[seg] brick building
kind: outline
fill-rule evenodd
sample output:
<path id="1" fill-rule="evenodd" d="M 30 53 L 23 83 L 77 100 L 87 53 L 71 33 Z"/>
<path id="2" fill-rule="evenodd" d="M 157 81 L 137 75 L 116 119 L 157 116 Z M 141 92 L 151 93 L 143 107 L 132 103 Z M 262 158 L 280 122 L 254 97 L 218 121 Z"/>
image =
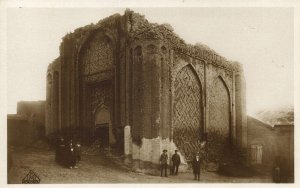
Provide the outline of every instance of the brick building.
<path id="1" fill-rule="evenodd" d="M 137 160 L 152 163 L 157 163 L 162 150 L 167 148 L 170 153 L 176 148 L 187 161 L 199 149 L 202 142 L 216 136 L 219 137 L 217 144 L 221 146 L 228 143 L 243 148 L 247 148 L 247 122 L 245 98 L 245 83 L 242 66 L 236 62 L 229 61 L 204 45 L 193 45 L 187 44 L 172 31 L 172 27 L 167 24 L 160 25 L 148 22 L 144 17 L 127 9 L 124 15 L 115 14 L 98 22 L 78 29 L 64 37 L 60 47 L 60 56 L 49 65 L 47 73 L 47 87 L 45 125 L 46 135 L 54 134 L 65 129 L 80 128 L 83 140 L 91 142 L 100 137 L 108 147 L 114 147 Z"/>

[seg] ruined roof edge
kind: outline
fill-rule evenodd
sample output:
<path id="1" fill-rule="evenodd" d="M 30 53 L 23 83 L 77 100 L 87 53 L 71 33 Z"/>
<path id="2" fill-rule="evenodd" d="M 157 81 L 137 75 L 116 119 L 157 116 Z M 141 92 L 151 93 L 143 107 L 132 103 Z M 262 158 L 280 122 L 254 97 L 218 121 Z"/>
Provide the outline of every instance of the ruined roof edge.
<path id="1" fill-rule="evenodd" d="M 129 10 L 125 10 L 127 14 L 131 14 L 130 19 L 131 26 L 132 28 L 130 32 L 132 40 L 133 39 L 138 36 L 141 36 L 163 40 L 168 40 L 173 48 L 175 50 L 182 53 L 195 57 L 195 58 L 208 61 L 208 62 L 222 67 L 231 69 L 238 72 L 243 72 L 242 64 L 238 62 L 234 61 L 229 61 L 224 57 L 220 55 L 208 46 L 203 44 L 197 43 L 194 45 L 186 43 L 185 41 L 174 32 L 172 27 L 168 24 L 163 24 L 151 23 L 142 15 Z"/>
<path id="2" fill-rule="evenodd" d="M 147 20 L 145 16 L 127 9 L 123 15 L 118 14 L 114 14 L 99 21 L 95 24 L 92 23 L 82 27 L 76 29 L 72 32 L 67 34 L 63 37 L 63 41 L 60 45 L 60 49 L 61 48 L 65 40 L 74 40 L 78 47 L 82 45 L 91 32 L 99 28 L 112 27 L 118 18 L 125 17 L 131 28 L 126 28 L 129 37 L 132 39 L 139 35 L 146 35 L 150 33 L 155 35 L 162 40 L 166 40 L 170 43 L 174 50 L 188 55 L 198 59 L 207 61 L 209 63 L 226 68 L 239 72 L 243 72 L 242 64 L 238 62 L 234 61 L 230 61 L 225 58 L 206 45 L 201 44 L 197 43 L 194 45 L 186 43 L 185 41 L 174 32 L 172 27 L 168 24 L 162 24 L 152 23 Z"/>

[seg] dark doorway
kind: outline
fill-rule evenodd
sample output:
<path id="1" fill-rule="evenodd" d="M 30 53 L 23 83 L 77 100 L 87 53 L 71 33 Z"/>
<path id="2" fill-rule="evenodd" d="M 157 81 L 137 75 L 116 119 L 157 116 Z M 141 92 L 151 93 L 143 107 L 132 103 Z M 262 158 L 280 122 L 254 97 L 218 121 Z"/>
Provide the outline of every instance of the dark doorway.
<path id="1" fill-rule="evenodd" d="M 95 134 L 96 140 L 98 140 L 99 138 L 100 143 L 100 147 L 104 148 L 108 148 L 109 146 L 109 127 L 108 123 L 104 124 L 98 124 L 96 125 Z"/>

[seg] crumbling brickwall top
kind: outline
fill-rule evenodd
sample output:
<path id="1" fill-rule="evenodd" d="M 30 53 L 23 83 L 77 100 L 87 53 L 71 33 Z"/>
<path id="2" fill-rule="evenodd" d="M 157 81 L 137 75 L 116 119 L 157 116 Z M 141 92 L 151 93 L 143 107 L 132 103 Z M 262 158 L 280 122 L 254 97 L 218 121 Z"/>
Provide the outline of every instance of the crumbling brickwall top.
<path id="1" fill-rule="evenodd" d="M 168 24 L 164 24 L 150 23 L 143 15 L 134 12 L 130 10 L 126 10 L 124 15 L 122 16 L 119 14 L 115 14 L 101 20 L 95 24 L 92 23 L 83 27 L 78 28 L 71 33 L 66 34 L 63 38 L 63 42 L 61 43 L 60 50 L 62 50 L 62 46 L 64 45 L 65 41 L 71 41 L 74 43 L 77 50 L 78 51 L 83 44 L 90 35 L 94 32 L 99 29 L 103 29 L 110 32 L 118 32 L 116 34 L 122 34 L 127 37 L 128 41 L 139 39 L 148 40 L 159 40 L 163 41 L 168 44 L 174 50 L 180 53 L 182 53 L 197 59 L 203 60 L 209 63 L 215 64 L 215 65 L 238 72 L 242 71 L 242 67 L 240 63 L 227 60 L 227 59 L 221 56 L 213 50 L 204 44 L 198 43 L 194 45 L 188 44 L 175 33 L 173 32 L 173 28 Z"/>
<path id="2" fill-rule="evenodd" d="M 178 52 L 197 59 L 204 60 L 208 62 L 224 68 L 239 72 L 242 71 L 242 66 L 240 63 L 227 60 L 226 58 L 221 56 L 213 50 L 204 44 L 198 43 L 194 45 L 188 44 L 181 38 L 177 34 L 173 32 L 173 28 L 168 24 L 162 24 L 160 25 L 156 23 L 151 23 L 143 16 L 139 14 L 132 11 L 127 10 L 126 14 L 130 14 L 129 19 L 129 24 L 132 24 L 129 28 L 129 35 L 131 40 L 141 39 L 145 40 L 149 39 L 150 40 L 161 40 L 168 44 L 174 50 Z"/>

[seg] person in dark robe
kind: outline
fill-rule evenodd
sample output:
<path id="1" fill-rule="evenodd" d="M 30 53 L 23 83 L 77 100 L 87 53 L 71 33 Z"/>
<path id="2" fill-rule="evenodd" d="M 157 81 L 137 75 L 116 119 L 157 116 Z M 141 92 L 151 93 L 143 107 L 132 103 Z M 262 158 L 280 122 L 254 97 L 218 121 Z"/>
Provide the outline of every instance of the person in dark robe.
<path id="1" fill-rule="evenodd" d="M 75 168 L 77 168 L 76 163 L 76 158 L 75 147 L 73 146 L 73 142 L 74 141 L 70 140 L 69 147 L 67 149 L 67 165 L 70 169 Z"/>
<path id="2" fill-rule="evenodd" d="M 76 160 L 77 165 L 78 163 L 81 159 L 81 145 L 78 141 L 75 146 L 75 150 Z"/>
<path id="3" fill-rule="evenodd" d="M 177 152 L 179 151 L 175 150 L 175 154 L 173 154 L 172 159 L 172 174 L 177 175 L 178 173 L 178 169 L 181 162 L 180 157 Z"/>
<path id="4" fill-rule="evenodd" d="M 57 140 L 56 147 L 56 152 L 55 159 L 58 164 L 63 165 L 64 165 L 65 153 L 65 141 L 63 137 L 62 136 Z"/>
<path id="5" fill-rule="evenodd" d="M 195 178 L 193 179 L 200 181 L 200 168 L 201 164 L 200 157 L 199 153 L 197 152 L 193 160 L 192 165 L 194 176 Z"/>
<path id="6" fill-rule="evenodd" d="M 165 172 L 165 177 L 169 177 L 167 175 L 168 161 L 168 157 L 167 150 L 163 150 L 163 152 L 160 157 L 160 164 L 161 176 L 162 178 L 163 172 L 164 170 Z"/>
<path id="7" fill-rule="evenodd" d="M 55 160 L 58 164 L 59 160 L 59 148 L 60 142 L 62 137 L 58 137 L 56 138 L 55 147 Z"/>

